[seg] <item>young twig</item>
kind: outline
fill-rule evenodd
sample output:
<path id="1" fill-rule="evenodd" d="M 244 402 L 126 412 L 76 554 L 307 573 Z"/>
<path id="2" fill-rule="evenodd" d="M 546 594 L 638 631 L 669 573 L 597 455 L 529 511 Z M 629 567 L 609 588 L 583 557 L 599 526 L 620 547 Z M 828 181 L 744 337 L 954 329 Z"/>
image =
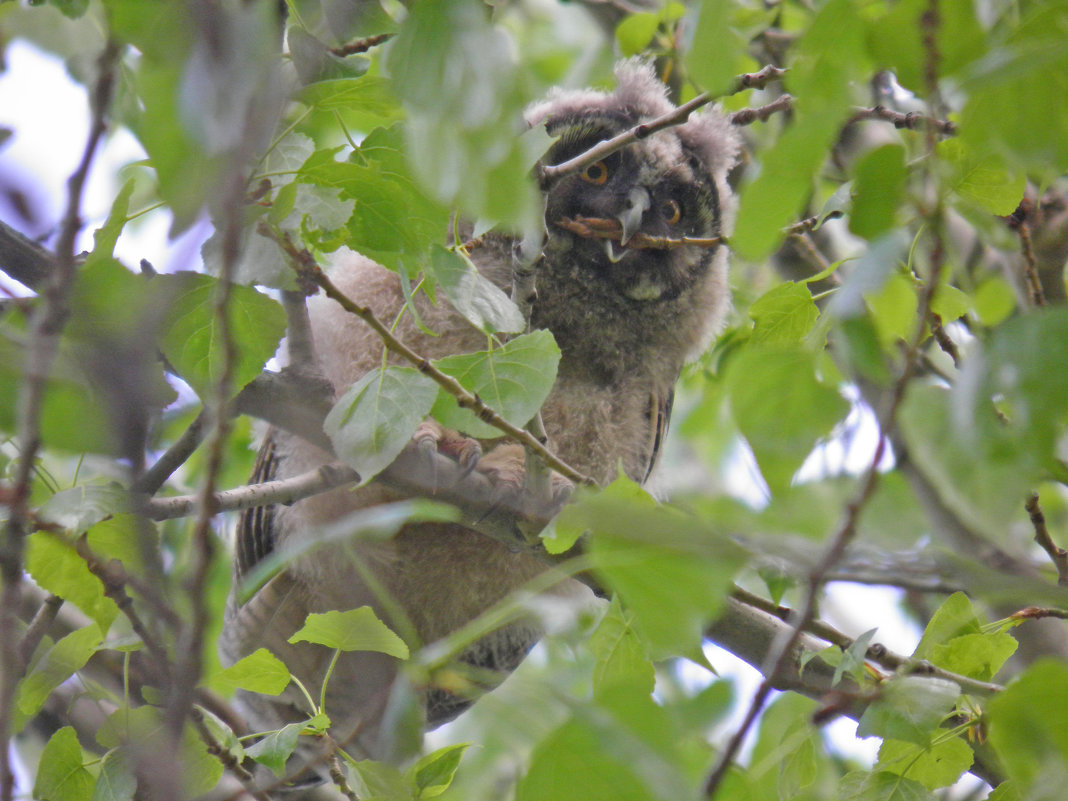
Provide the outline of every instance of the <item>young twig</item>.
<path id="1" fill-rule="evenodd" d="M 256 784 L 253 776 L 216 738 L 205 722 L 203 712 L 195 705 L 190 712 L 190 719 L 201 740 L 205 745 L 207 752 L 220 761 L 226 770 L 230 772 L 242 785 L 247 793 L 258 801 L 270 801 L 269 796 L 260 788 Z"/>
<path id="2" fill-rule="evenodd" d="M 952 136 L 956 134 L 957 130 L 956 124 L 951 121 L 938 119 L 915 112 L 897 112 L 880 105 L 872 107 L 857 107 L 846 125 L 865 120 L 882 120 L 892 123 L 897 129 L 920 130 L 932 129 L 941 136 Z"/>
<path id="3" fill-rule="evenodd" d="M 1015 227 L 1020 241 L 1024 259 L 1023 264 L 1024 277 L 1028 292 L 1028 297 L 1032 306 L 1037 308 L 1047 306 L 1047 300 L 1038 274 L 1037 263 L 1033 248 L 1030 231 L 1030 227 L 1025 216 Z"/>
<path id="4" fill-rule="evenodd" d="M 706 91 L 668 113 L 642 124 L 637 125 L 618 135 L 599 143 L 583 153 L 558 165 L 543 165 L 538 170 L 539 183 L 543 184 L 581 170 L 630 144 L 648 137 L 659 131 L 685 123 L 695 111 L 716 99 L 719 95 Z M 738 76 L 729 95 L 750 88 L 762 88 L 772 81 L 782 77 L 784 70 L 769 65 L 758 72 Z"/>
<path id="5" fill-rule="evenodd" d="M 208 420 L 206 413 L 202 410 L 193 421 L 150 468 L 143 472 L 131 486 L 131 492 L 135 494 L 154 495 L 170 477 L 177 470 L 185 463 L 204 439 Z"/>
<path id="6" fill-rule="evenodd" d="M 434 381 L 456 399 L 458 405 L 471 411 L 481 420 L 503 432 L 542 458 L 547 465 L 576 484 L 593 485 L 594 481 L 573 468 L 550 451 L 529 432 L 506 421 L 475 394 L 468 392 L 456 379 L 442 372 L 396 337 L 375 315 L 370 308 L 359 305 L 341 292 L 325 274 L 306 250 L 302 251 L 295 247 L 287 236 L 279 234 L 262 223 L 259 228 L 260 233 L 277 241 L 290 259 L 291 266 L 304 278 L 320 286 L 326 295 L 347 311 L 357 316 L 375 331 L 389 351 L 400 356 Z"/>
<path id="7" fill-rule="evenodd" d="M 1028 513 L 1035 533 L 1034 540 L 1049 556 L 1057 571 L 1059 586 L 1068 586 L 1068 551 L 1056 545 L 1048 529 L 1045 518 L 1039 503 L 1039 497 L 1037 493 L 1032 493 L 1026 502 L 1025 507 Z"/>
<path id="8" fill-rule="evenodd" d="M 791 108 L 793 104 L 793 97 L 788 94 L 784 94 L 769 103 L 759 107 L 742 109 L 732 113 L 729 118 L 732 125 L 743 126 L 758 122 L 765 122 L 776 113 L 783 112 Z"/>

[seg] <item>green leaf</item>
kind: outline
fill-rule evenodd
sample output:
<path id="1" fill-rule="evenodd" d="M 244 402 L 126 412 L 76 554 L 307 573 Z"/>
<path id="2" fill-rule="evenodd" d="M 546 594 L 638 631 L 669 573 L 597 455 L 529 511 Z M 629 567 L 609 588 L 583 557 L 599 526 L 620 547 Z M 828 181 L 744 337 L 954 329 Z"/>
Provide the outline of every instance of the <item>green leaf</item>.
<path id="1" fill-rule="evenodd" d="M 39 712 L 52 691 L 83 667 L 96 651 L 103 638 L 100 627 L 94 623 L 64 636 L 42 655 L 25 678 L 19 683 L 16 695 L 16 705 L 23 721 L 29 720 Z"/>
<path id="2" fill-rule="evenodd" d="M 1062 788 L 1068 765 L 1068 668 L 1060 661 L 1044 659 L 1032 664 L 1002 692 L 990 699 L 984 718 L 988 724 L 989 741 L 994 747 L 1008 775 L 1024 798 L 1052 798 L 1048 788 Z M 1035 796 L 1028 793 L 1033 787 Z"/>
<path id="3" fill-rule="evenodd" d="M 999 276 L 994 276 L 983 281 L 976 289 L 973 296 L 974 311 L 982 324 L 989 327 L 995 327 L 1009 317 L 1016 307 L 1016 297 L 1012 286 L 1004 279 Z"/>
<path id="4" fill-rule="evenodd" d="M 449 788 L 464 753 L 471 744 L 463 743 L 441 748 L 420 758 L 409 771 L 413 784 L 417 791 L 417 797 L 421 799 L 439 796 Z"/>
<path id="5" fill-rule="evenodd" d="M 650 44 L 660 25 L 660 14 L 649 12 L 640 12 L 631 14 L 623 19 L 616 28 L 615 35 L 622 56 L 627 57 L 639 54 Z"/>
<path id="6" fill-rule="evenodd" d="M 961 138 L 971 147 L 983 153 L 993 146 L 1013 164 L 1032 170 L 1041 182 L 1051 180 L 1068 171 L 1068 139 L 1062 135 L 1068 128 L 1068 105 L 1062 101 L 1068 96 L 1068 51 L 1063 47 L 1068 3 L 1063 0 L 1049 0 L 1029 5 L 1020 23 L 1009 26 L 1003 41 L 963 76 L 962 87 L 968 98 L 961 116 Z"/>
<path id="7" fill-rule="evenodd" d="M 215 392 L 223 366 L 224 340 L 214 309 L 218 280 L 206 275 L 193 273 L 177 273 L 170 275 L 159 275 L 153 279 L 152 286 L 159 298 L 167 303 L 161 349 L 169 361 L 202 398 L 211 398 Z M 285 315 L 279 303 L 250 287 L 236 284 L 230 286 L 228 311 L 230 335 L 235 357 L 230 367 L 231 389 L 234 394 L 259 374 L 267 360 L 273 356 L 285 331 Z"/>
<path id="8" fill-rule="evenodd" d="M 52 735 L 41 754 L 33 790 L 33 797 L 42 801 L 88 801 L 92 798 L 94 781 L 92 774 L 85 768 L 82 750 L 73 727 L 65 726 Z"/>
<path id="9" fill-rule="evenodd" d="M 946 183 L 951 190 L 977 204 L 988 213 L 1004 216 L 1012 214 L 1022 200 L 1026 184 L 1026 175 L 1021 171 L 1013 173 L 1006 168 L 1002 158 L 970 150 L 959 138 L 942 140 L 937 146 L 936 154 L 947 170 Z"/>
<path id="10" fill-rule="evenodd" d="M 912 779 L 932 790 L 952 785 L 971 767 L 974 757 L 972 750 L 962 738 L 950 737 L 926 746 L 889 739 L 884 741 L 879 751 L 879 759 L 876 769 Z"/>
<path id="11" fill-rule="evenodd" d="M 296 747 L 299 736 L 304 727 L 304 723 L 291 723 L 272 733 L 245 749 L 245 753 L 255 761 L 269 768 L 276 776 L 281 777 L 286 776 L 286 764 Z"/>
<path id="12" fill-rule="evenodd" d="M 980 634 L 968 634 L 954 638 L 933 648 L 931 652 L 930 661 L 934 664 L 949 671 L 983 681 L 991 681 L 1004 664 L 1017 650 L 1019 643 L 1015 638 L 1004 632 L 993 632 Z"/>
<path id="13" fill-rule="evenodd" d="M 377 651 L 401 659 L 409 659 L 409 650 L 406 644 L 378 618 L 368 605 L 351 610 L 309 614 L 304 626 L 288 639 L 290 643 L 305 641 L 344 651 Z"/>
<path id="14" fill-rule="evenodd" d="M 209 683 L 214 687 L 228 694 L 239 688 L 261 694 L 277 696 L 287 687 L 290 681 L 290 672 L 284 663 L 264 648 L 260 648 L 210 678 Z"/>
<path id="15" fill-rule="evenodd" d="M 518 308 L 508 295 L 480 273 L 474 265 L 463 254 L 435 245 L 431 251 L 429 270 L 436 284 L 442 288 L 453 307 L 476 327 L 489 334 L 498 333 L 518 333 L 525 330 L 526 322 Z"/>
<path id="16" fill-rule="evenodd" d="M 137 778 L 120 749 L 112 749 L 105 754 L 101 762 L 100 771 L 93 789 L 92 801 L 131 801 L 135 798 L 137 787 Z"/>
<path id="17" fill-rule="evenodd" d="M 863 771 L 857 771 L 847 774 L 841 779 L 838 801 L 935 801 L 935 795 L 920 783 L 912 779 L 884 771 L 873 772 Z"/>
<path id="18" fill-rule="evenodd" d="M 337 402 L 326 417 L 324 428 L 340 458 L 357 470 L 363 483 L 368 482 L 391 463 L 410 440 L 416 428 L 429 413 L 438 393 L 438 384 L 413 368 L 403 367 L 375 368 L 350 387 Z"/>
<path id="19" fill-rule="evenodd" d="M 38 586 L 72 603 L 97 623 L 101 632 L 106 632 L 118 613 L 118 609 L 112 600 L 106 597 L 102 581 L 90 572 L 85 562 L 70 543 L 51 533 L 39 532 L 30 536 L 27 541 L 26 568 Z"/>
<path id="20" fill-rule="evenodd" d="M 915 286 L 911 280 L 901 273 L 895 272 L 886 281 L 880 289 L 867 297 L 867 302 L 872 314 L 872 319 L 884 351 L 900 342 L 910 342 L 915 333 L 916 321 L 919 303 Z"/>
<path id="21" fill-rule="evenodd" d="M 905 164 L 905 151 L 901 145 L 887 144 L 873 150 L 857 162 L 855 169 L 854 195 L 849 222 L 850 231 L 871 241 L 896 226 L 898 209 L 903 199 L 908 176 Z"/>
<path id="22" fill-rule="evenodd" d="M 901 740 L 926 746 L 944 719 L 954 708 L 962 691 L 956 683 L 942 678 L 919 676 L 899 676 L 883 684 L 879 697 L 868 706 L 858 724 L 857 737 L 877 736 Z"/>
<path id="23" fill-rule="evenodd" d="M 941 604 L 932 616 L 921 639 L 912 655 L 916 659 L 929 659 L 935 648 L 954 638 L 970 634 L 977 634 L 981 632 L 981 626 L 968 595 L 962 592 L 955 592 Z"/>
<path id="24" fill-rule="evenodd" d="M 729 89 L 735 72 L 736 60 L 732 56 L 741 51 L 737 37 L 728 21 L 733 5 L 725 0 L 702 0 L 699 5 L 692 43 L 686 55 L 686 64 L 694 81 L 704 90 L 722 93 Z"/>
<path id="25" fill-rule="evenodd" d="M 343 78 L 319 81 L 306 86 L 297 93 L 296 100 L 314 109 L 329 112 L 335 111 L 356 113 L 373 127 L 391 125 L 404 115 L 389 90 L 389 80 L 377 76 L 366 75 L 356 78 Z"/>
<path id="26" fill-rule="evenodd" d="M 812 328 L 819 316 L 819 310 L 806 283 L 787 281 L 772 288 L 750 306 L 749 315 L 755 323 L 751 339 L 754 344 L 771 345 L 799 345 Z"/>
<path id="27" fill-rule="evenodd" d="M 793 476 L 821 437 L 826 436 L 848 411 L 848 404 L 835 388 L 826 385 L 817 376 L 817 354 L 798 348 L 768 348 L 752 347 L 740 352 L 729 364 L 726 379 L 732 415 L 753 451 L 764 478 L 774 493 L 787 488 Z"/>
<path id="28" fill-rule="evenodd" d="M 562 524 L 590 531 L 589 553 L 605 583 L 619 594 L 626 608 L 634 613 L 634 628 L 640 633 L 652 659 L 669 655 L 687 655 L 698 652 L 704 628 L 722 609 L 734 575 L 744 560 L 743 552 L 725 534 L 698 519 L 659 505 L 629 480 L 621 477 L 602 491 L 579 499 L 561 512 Z"/>
<path id="29" fill-rule="evenodd" d="M 521 427 L 535 415 L 549 394 L 555 381 L 560 352 L 551 333 L 545 329 L 511 339 L 504 345 L 491 351 L 445 357 L 434 362 L 435 367 L 457 379 L 465 389 L 477 395 L 508 422 Z M 503 435 L 500 430 L 478 419 L 470 410 L 462 409 L 451 395 L 441 391 L 433 407 L 433 416 L 447 427 L 459 430 L 477 438 L 494 438 Z"/>
<path id="30" fill-rule="evenodd" d="M 657 799 L 697 799 L 695 792 L 688 789 L 679 769 L 660 749 L 667 750 L 672 744 L 667 731 L 661 727 L 657 744 L 641 736 L 649 732 L 636 732 L 612 715 L 591 713 L 587 715 L 577 715 L 539 743 L 531 756 L 529 768 L 519 782 L 516 793 L 516 801 L 587 801 L 600 798 L 616 801 L 653 801 Z"/>
<path id="31" fill-rule="evenodd" d="M 93 233 L 94 247 L 87 263 L 101 258 L 110 259 L 113 255 L 115 245 L 126 223 L 130 200 L 135 187 L 135 181 L 131 178 L 126 181 L 117 194 L 108 217 L 103 225 Z"/>
<path id="32" fill-rule="evenodd" d="M 595 698 L 609 688 L 627 687 L 637 695 L 648 695 L 652 693 L 655 681 L 655 670 L 634 627 L 634 614 L 628 610 L 623 609 L 617 598 L 613 598 L 610 606 L 589 641 L 589 648 L 596 660 L 593 676 L 593 685 Z"/>
<path id="33" fill-rule="evenodd" d="M 43 521 L 66 529 L 76 536 L 98 523 L 118 513 L 124 512 L 130 508 L 129 492 L 117 482 L 106 484 L 84 484 L 58 492 L 42 505 L 39 511 L 39 518 Z"/>

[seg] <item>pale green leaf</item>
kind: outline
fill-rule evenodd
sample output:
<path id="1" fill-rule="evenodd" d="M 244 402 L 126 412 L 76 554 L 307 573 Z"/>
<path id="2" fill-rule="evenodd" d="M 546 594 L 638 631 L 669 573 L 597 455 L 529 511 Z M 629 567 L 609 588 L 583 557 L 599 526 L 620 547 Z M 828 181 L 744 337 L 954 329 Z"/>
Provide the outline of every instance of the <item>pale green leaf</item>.
<path id="1" fill-rule="evenodd" d="M 474 265 L 464 255 L 436 245 L 431 251 L 429 268 L 436 284 L 442 288 L 453 307 L 476 327 L 488 333 L 519 333 L 526 329 L 526 322 L 516 305 L 506 293 L 478 272 Z"/>
<path id="2" fill-rule="evenodd" d="M 54 534 L 39 531 L 27 539 L 26 569 L 40 587 L 72 603 L 97 623 L 101 632 L 106 632 L 118 613 L 118 608 L 110 598 L 106 597 L 101 580 L 90 572 L 84 559 L 79 556 L 73 546 Z"/>
<path id="3" fill-rule="evenodd" d="M 774 287 L 750 305 L 749 314 L 754 323 L 751 341 L 756 344 L 775 345 L 795 345 L 800 343 L 809 332 L 820 314 L 807 284 L 788 281 Z"/>
<path id="4" fill-rule="evenodd" d="M 238 688 L 262 694 L 275 696 L 280 694 L 290 682 L 290 672 L 284 663 L 264 648 L 260 648 L 211 677 L 210 684 L 224 692 L 231 693 Z"/>
<path id="5" fill-rule="evenodd" d="M 299 736 L 304 727 L 304 723 L 292 723 L 284 726 L 280 729 L 271 733 L 252 745 L 245 748 L 245 753 L 255 761 L 267 767 L 277 776 L 282 777 L 286 775 L 286 764 L 296 747 Z"/>
<path id="6" fill-rule="evenodd" d="M 465 389 L 477 395 L 506 421 L 521 427 L 537 413 L 553 386 L 561 353 L 551 333 L 546 330 L 539 330 L 512 339 L 504 345 L 491 351 L 445 357 L 433 363 L 441 371 L 456 378 Z M 461 408 L 452 396 L 441 391 L 433 407 L 433 414 L 442 424 L 480 438 L 493 438 L 503 435 L 500 430 L 480 420 L 469 410 Z"/>
<path id="7" fill-rule="evenodd" d="M 305 641 L 344 651 L 377 651 L 401 659 L 408 659 L 409 653 L 407 645 L 377 617 L 370 607 L 365 606 L 350 610 L 309 614 L 304 626 L 289 638 L 290 643 Z"/>
<path id="8" fill-rule="evenodd" d="M 593 683 L 595 696 L 606 689 L 624 686 L 630 688 L 637 694 L 647 695 L 652 692 L 655 680 L 655 671 L 635 630 L 633 613 L 621 606 L 615 597 L 589 641 L 589 647 L 596 660 L 593 677 Z"/>
<path id="9" fill-rule="evenodd" d="M 19 684 L 16 694 L 16 705 L 23 720 L 31 719 L 42 707 L 52 691 L 83 667 L 97 650 L 103 639 L 100 628 L 94 623 L 64 636 L 45 652 Z"/>
<path id="10" fill-rule="evenodd" d="M 151 285 L 159 298 L 167 303 L 161 347 L 164 354 L 180 375 L 203 397 L 213 397 L 224 366 L 224 340 L 215 309 L 217 279 L 194 272 L 155 276 Z M 285 331 L 285 315 L 279 303 L 250 287 L 235 284 L 230 287 L 228 310 L 229 336 L 233 345 L 234 357 L 229 367 L 231 392 L 235 393 L 260 373 L 266 361 L 273 356 Z"/>
<path id="11" fill-rule="evenodd" d="M 410 440 L 417 426 L 427 417 L 438 393 L 438 384 L 413 368 L 390 367 L 374 369 L 350 387 L 337 402 L 327 416 L 323 426 L 338 456 L 358 472 L 363 483 L 369 481 L 391 463 Z"/>
<path id="12" fill-rule="evenodd" d="M 890 739 L 884 740 L 879 752 L 879 760 L 875 769 L 907 777 L 919 782 L 931 790 L 952 785 L 971 767 L 974 757 L 972 750 L 964 740 L 958 737 L 952 737 L 924 746 Z"/>
<path id="13" fill-rule="evenodd" d="M 41 754 L 33 790 L 33 797 L 42 801 L 91 801 L 94 782 L 92 774 L 86 769 L 82 750 L 73 727 L 65 726 L 52 735 Z"/>
<path id="14" fill-rule="evenodd" d="M 463 743 L 443 747 L 419 759 L 409 772 L 420 799 L 439 796 L 448 789 L 459 766 L 462 756 L 470 744 Z"/>
<path id="15" fill-rule="evenodd" d="M 137 778 L 120 749 L 112 749 L 104 755 L 92 794 L 92 801 L 131 801 L 135 798 L 137 787 Z"/>

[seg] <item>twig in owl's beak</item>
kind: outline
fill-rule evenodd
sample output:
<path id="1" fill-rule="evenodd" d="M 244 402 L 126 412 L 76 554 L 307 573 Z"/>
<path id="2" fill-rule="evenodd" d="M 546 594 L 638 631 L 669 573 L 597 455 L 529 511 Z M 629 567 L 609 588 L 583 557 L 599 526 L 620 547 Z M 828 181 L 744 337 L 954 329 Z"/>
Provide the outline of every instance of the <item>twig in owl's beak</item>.
<path id="1" fill-rule="evenodd" d="M 623 231 L 619 221 L 612 219 L 576 216 L 562 218 L 555 221 L 555 225 L 584 238 L 606 239 L 622 243 Z M 642 232 L 635 232 L 626 242 L 625 248 L 636 249 L 657 249 L 668 250 L 686 246 L 714 248 L 727 243 L 726 238 L 721 236 L 704 238 L 692 237 L 681 237 L 677 238 L 653 236 Z"/>

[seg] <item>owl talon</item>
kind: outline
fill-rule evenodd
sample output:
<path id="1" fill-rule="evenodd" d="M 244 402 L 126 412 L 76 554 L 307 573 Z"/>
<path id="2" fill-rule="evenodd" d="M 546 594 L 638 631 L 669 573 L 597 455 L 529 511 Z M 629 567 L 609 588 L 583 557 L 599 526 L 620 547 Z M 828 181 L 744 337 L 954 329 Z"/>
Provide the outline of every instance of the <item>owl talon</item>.
<path id="1" fill-rule="evenodd" d="M 420 423 L 413 435 L 413 439 L 421 453 L 425 454 L 431 465 L 436 466 L 435 454 L 442 454 L 458 464 L 461 479 L 470 474 L 477 466 L 482 456 L 482 450 L 479 442 L 456 431 L 444 427 L 432 419 Z M 434 484 L 436 489 L 437 480 L 435 467 Z"/>

